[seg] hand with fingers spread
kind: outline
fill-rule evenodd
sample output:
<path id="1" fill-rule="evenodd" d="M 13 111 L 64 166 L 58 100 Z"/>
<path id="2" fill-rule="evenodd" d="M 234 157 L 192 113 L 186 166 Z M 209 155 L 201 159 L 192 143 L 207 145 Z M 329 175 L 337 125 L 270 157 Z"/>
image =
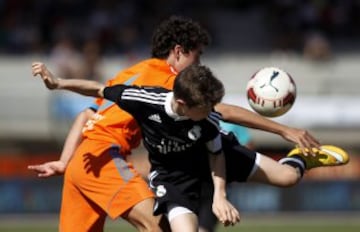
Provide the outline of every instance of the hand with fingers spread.
<path id="1" fill-rule="evenodd" d="M 38 177 L 44 178 L 58 175 L 63 175 L 65 171 L 66 167 L 65 163 L 61 161 L 52 161 L 41 164 L 35 165 L 29 165 L 27 169 L 32 170 L 38 174 Z"/>
<path id="2" fill-rule="evenodd" d="M 213 203 L 212 208 L 213 212 L 219 220 L 224 226 L 234 225 L 240 221 L 240 214 L 236 208 L 224 197 L 218 195 L 214 195 Z"/>
<path id="3" fill-rule="evenodd" d="M 319 149 L 320 145 L 319 141 L 311 135 L 308 131 L 301 129 L 294 128 L 288 127 L 282 134 L 283 138 L 296 144 L 301 151 L 306 155 L 311 154 L 311 155 L 315 155 L 316 149 Z"/>
<path id="4" fill-rule="evenodd" d="M 35 76 L 40 75 L 40 76 L 48 89 L 56 89 L 58 86 L 58 79 L 54 77 L 52 73 L 47 69 L 46 65 L 40 62 L 33 62 L 32 65 L 32 72 L 33 76 Z"/>

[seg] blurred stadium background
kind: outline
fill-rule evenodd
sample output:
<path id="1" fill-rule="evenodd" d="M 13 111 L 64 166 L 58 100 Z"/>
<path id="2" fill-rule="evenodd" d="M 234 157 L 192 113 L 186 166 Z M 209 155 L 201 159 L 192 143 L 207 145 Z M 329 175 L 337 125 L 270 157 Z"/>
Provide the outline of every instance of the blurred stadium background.
<path id="1" fill-rule="evenodd" d="M 286 70 L 292 75 L 297 85 L 298 94 L 295 104 L 288 114 L 273 120 L 296 127 L 306 128 L 324 144 L 333 144 L 342 147 L 349 152 L 352 161 L 346 166 L 329 169 L 318 169 L 307 174 L 301 184 L 294 188 L 282 189 L 256 184 L 237 184 L 229 186 L 229 193 L 232 200 L 241 210 L 244 216 L 244 231 L 258 231 L 247 227 L 246 218 L 255 225 L 274 221 L 276 216 L 278 222 L 289 221 L 290 214 L 296 218 L 315 218 L 319 217 L 320 226 L 332 222 L 331 229 L 317 226 L 318 230 L 306 228 L 310 231 L 359 231 L 360 205 L 360 65 L 360 0 L 336 0 L 328 1 L 306 0 L 274 0 L 270 1 L 232 0 L 174 0 L 170 1 L 122 0 L 1 0 L 0 5 L 0 214 L 0 231 L 10 231 L 11 226 L 37 218 L 48 219 L 43 215 L 53 215 L 47 221 L 53 228 L 43 231 L 55 231 L 56 219 L 60 203 L 62 177 L 40 180 L 26 169 L 26 165 L 56 159 L 73 118 L 91 99 L 60 92 L 50 93 L 40 82 L 31 76 L 31 61 L 43 61 L 59 75 L 66 77 L 82 76 L 103 81 L 111 77 L 119 70 L 141 59 L 148 57 L 151 32 L 158 22 L 172 14 L 184 14 L 201 22 L 211 33 L 213 40 L 203 57 L 203 63 L 210 66 L 219 78 L 224 81 L 227 92 L 225 101 L 249 108 L 246 100 L 245 91 L 246 82 L 255 71 L 264 66 L 277 66 Z M 276 158 L 286 153 L 293 145 L 276 136 L 263 132 L 251 130 L 257 150 Z M 298 228 L 296 224 L 307 225 L 308 219 L 291 224 L 283 230 L 304 231 L 303 227 Z M 17 231 L 30 231 L 30 224 Z"/>

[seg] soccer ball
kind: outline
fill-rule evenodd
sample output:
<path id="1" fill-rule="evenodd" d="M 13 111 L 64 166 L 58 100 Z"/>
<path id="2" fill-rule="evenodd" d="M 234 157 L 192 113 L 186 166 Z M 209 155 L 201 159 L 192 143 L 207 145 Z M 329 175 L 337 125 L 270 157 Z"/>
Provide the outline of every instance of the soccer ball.
<path id="1" fill-rule="evenodd" d="M 292 106 L 296 98 L 296 86 L 294 81 L 290 75 L 282 69 L 275 67 L 266 67 L 261 69 L 254 74 L 249 81 L 247 85 L 247 96 L 249 104 L 253 110 L 262 115 L 268 117 L 275 117 L 280 116 L 286 113 Z"/>

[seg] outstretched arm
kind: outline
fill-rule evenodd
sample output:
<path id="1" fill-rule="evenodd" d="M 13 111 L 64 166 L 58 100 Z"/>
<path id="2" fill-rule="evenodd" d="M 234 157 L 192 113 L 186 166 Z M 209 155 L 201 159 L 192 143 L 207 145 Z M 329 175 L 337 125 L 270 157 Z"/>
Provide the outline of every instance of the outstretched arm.
<path id="1" fill-rule="evenodd" d="M 78 79 L 67 79 L 55 78 L 51 72 L 47 68 L 44 63 L 38 62 L 34 62 L 32 65 L 32 72 L 33 76 L 40 75 L 47 88 L 51 90 L 56 89 L 63 89 L 71 91 L 87 96 L 99 97 L 103 97 L 103 90 L 105 87 L 105 85 L 95 81 L 86 80 Z"/>
<path id="2" fill-rule="evenodd" d="M 73 155 L 78 145 L 81 141 L 82 137 L 82 129 L 87 121 L 94 113 L 91 109 L 86 109 L 78 114 L 68 134 L 59 160 L 50 161 L 41 164 L 37 164 L 29 165 L 28 169 L 33 171 L 37 173 L 39 177 L 49 177 L 57 175 L 61 175 L 64 173 L 69 161 Z M 54 78 L 52 73 L 48 70 L 44 64 L 36 62 L 32 64 L 32 69 L 33 75 L 40 75 L 44 82 L 47 88 L 52 89 L 57 89 L 63 87 L 63 81 L 58 79 Z"/>
<path id="3" fill-rule="evenodd" d="M 37 173 L 39 177 L 49 177 L 57 175 L 61 175 L 64 173 L 68 163 L 75 151 L 82 138 L 82 129 L 87 121 L 94 113 L 91 109 L 87 109 L 78 114 L 68 134 L 59 160 L 51 161 L 40 164 L 29 165 L 28 169 L 33 171 Z M 52 89 L 59 89 L 63 88 L 65 89 L 72 84 L 73 80 L 63 80 L 54 78 L 53 74 L 48 70 L 44 64 L 37 62 L 32 64 L 32 69 L 33 75 L 40 75 L 44 82 L 47 88 Z M 97 90 L 93 92 L 98 92 L 97 89 L 101 88 L 94 83 L 91 83 L 92 88 Z"/>
<path id="4" fill-rule="evenodd" d="M 238 106 L 227 104 L 222 103 L 217 105 L 216 105 L 215 109 L 222 114 L 224 120 L 227 121 L 249 127 L 251 128 L 258 129 L 277 134 L 281 136 L 285 139 L 294 143 L 298 145 L 301 150 L 306 154 L 308 154 L 308 151 L 312 148 L 318 148 L 320 145 L 319 141 L 311 135 L 308 131 L 301 129 L 290 127 L 276 122 L 261 116 L 244 108 Z"/>

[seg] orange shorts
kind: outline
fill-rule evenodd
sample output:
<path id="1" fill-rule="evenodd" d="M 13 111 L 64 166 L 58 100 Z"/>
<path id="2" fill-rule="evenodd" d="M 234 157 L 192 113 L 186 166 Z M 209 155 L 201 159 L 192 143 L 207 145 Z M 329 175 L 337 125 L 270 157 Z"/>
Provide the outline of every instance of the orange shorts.
<path id="1" fill-rule="evenodd" d="M 132 164 L 125 159 L 119 152 L 119 147 L 115 146 L 109 143 L 85 139 L 77 149 L 67 168 L 65 173 L 60 216 L 60 231 L 87 231 L 97 223 L 102 227 L 106 216 L 113 218 L 118 217 L 138 203 L 146 199 L 154 197 L 146 182 L 134 168 Z"/>

